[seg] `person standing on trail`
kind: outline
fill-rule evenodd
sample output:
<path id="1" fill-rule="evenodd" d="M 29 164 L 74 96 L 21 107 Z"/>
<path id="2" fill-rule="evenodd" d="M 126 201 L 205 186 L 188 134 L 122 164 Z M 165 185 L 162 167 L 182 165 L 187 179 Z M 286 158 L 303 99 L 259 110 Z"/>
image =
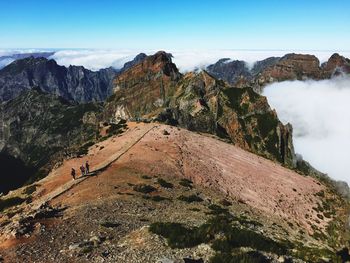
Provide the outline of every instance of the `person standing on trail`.
<path id="1" fill-rule="evenodd" d="M 85 169 L 83 164 L 80 168 L 81 172 L 81 175 L 84 176 L 85 174 Z"/>
<path id="2" fill-rule="evenodd" d="M 90 168 L 88 161 L 86 161 L 85 168 L 86 174 L 90 173 L 89 172 L 89 168 Z"/>
<path id="3" fill-rule="evenodd" d="M 76 173 L 74 168 L 72 168 L 71 173 L 72 178 L 73 176 L 73 180 L 75 180 L 75 177 Z"/>

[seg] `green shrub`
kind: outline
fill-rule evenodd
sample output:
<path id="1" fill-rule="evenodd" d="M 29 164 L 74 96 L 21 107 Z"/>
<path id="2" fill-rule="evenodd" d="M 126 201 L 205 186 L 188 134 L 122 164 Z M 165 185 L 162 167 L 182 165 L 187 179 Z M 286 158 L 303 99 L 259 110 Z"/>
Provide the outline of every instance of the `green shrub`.
<path id="1" fill-rule="evenodd" d="M 221 199 L 219 203 L 224 206 L 230 206 L 233 204 L 231 202 L 226 199 L 222 199 L 222 201 Z"/>
<path id="2" fill-rule="evenodd" d="M 221 207 L 221 206 L 214 204 L 210 204 L 208 208 L 212 211 L 209 212 L 209 214 L 218 215 L 222 214 L 226 214 L 228 213 L 228 209 L 224 208 Z"/>
<path id="3" fill-rule="evenodd" d="M 154 223 L 150 225 L 150 230 L 151 232 L 162 236 L 166 238 L 169 246 L 172 248 L 184 248 L 193 247 L 205 242 L 209 242 L 210 238 L 206 237 L 203 232 L 199 231 L 197 227 L 191 228 L 187 228 L 181 224 L 177 223 Z"/>
<path id="4" fill-rule="evenodd" d="M 183 186 L 184 187 L 193 188 L 193 184 L 192 186 L 193 182 L 191 180 L 185 179 L 181 179 L 179 183 L 179 185 Z"/>
<path id="5" fill-rule="evenodd" d="M 145 179 L 148 180 L 153 178 L 147 175 L 142 175 L 141 178 L 143 179 Z"/>
<path id="6" fill-rule="evenodd" d="M 161 186 L 165 188 L 172 188 L 174 187 L 173 184 L 168 182 L 161 178 L 158 178 L 157 181 L 157 183 Z"/>
<path id="7" fill-rule="evenodd" d="M 19 197 L 13 197 L 5 199 L 0 199 L 0 211 L 2 211 L 6 209 L 20 204 L 24 202 L 26 200 Z"/>
<path id="8" fill-rule="evenodd" d="M 90 147 L 95 144 L 93 143 L 95 142 L 91 141 L 86 143 L 80 147 L 77 153 L 77 155 L 81 156 L 82 155 L 86 155 L 88 152 L 89 147 Z"/>
<path id="9" fill-rule="evenodd" d="M 144 198 L 144 199 L 153 201 L 158 202 L 166 200 L 170 200 L 168 198 L 157 195 L 153 196 L 143 195 L 142 198 Z"/>
<path id="10" fill-rule="evenodd" d="M 178 201 L 179 200 L 189 203 L 196 202 L 202 202 L 203 200 L 202 198 L 194 194 L 193 195 L 187 196 L 182 195 L 178 197 Z"/>
<path id="11" fill-rule="evenodd" d="M 143 193 L 145 194 L 150 193 L 154 191 L 156 191 L 156 187 L 155 189 L 154 187 L 150 185 L 140 184 L 141 185 L 137 185 L 133 187 L 133 190 L 139 192 Z"/>
<path id="12" fill-rule="evenodd" d="M 31 185 L 27 187 L 23 190 L 23 194 L 27 195 L 31 195 L 32 194 L 36 191 L 37 185 Z"/>

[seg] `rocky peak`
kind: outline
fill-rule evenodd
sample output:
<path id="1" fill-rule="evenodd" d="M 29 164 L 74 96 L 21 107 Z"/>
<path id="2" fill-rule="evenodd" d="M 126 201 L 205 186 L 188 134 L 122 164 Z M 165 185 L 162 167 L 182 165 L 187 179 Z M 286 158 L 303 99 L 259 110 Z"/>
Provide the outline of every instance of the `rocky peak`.
<path id="1" fill-rule="evenodd" d="M 324 72 L 324 76 L 329 78 L 335 75 L 341 74 L 342 72 L 346 73 L 350 73 L 350 60 L 342 56 L 337 53 L 334 53 L 329 59 L 328 61 L 322 64 L 322 68 Z"/>
<path id="2" fill-rule="evenodd" d="M 261 76 L 264 80 L 269 82 L 287 80 L 300 79 L 309 78 L 318 79 L 320 76 L 320 69 L 319 67 L 320 63 L 317 57 L 312 55 L 298 54 L 291 53 L 293 54 L 288 54 L 283 57 L 275 64 L 270 66 L 261 72 Z"/>
<path id="3" fill-rule="evenodd" d="M 249 70 L 249 69 L 244 61 L 236 60 L 231 60 L 228 58 L 223 58 L 225 59 L 221 59 L 214 64 L 208 66 L 206 70 L 217 78 L 224 80 L 231 84 L 235 83 L 243 77 L 248 79 L 251 78 L 251 74 Z"/>
<path id="4" fill-rule="evenodd" d="M 95 72 L 88 70 L 81 66 L 69 66 L 68 68 L 58 65 L 55 61 L 40 57 L 38 58 L 31 57 L 15 61 L 1 70 L 0 71 L 0 101 L 8 101 L 18 96 L 24 91 L 32 89 L 34 87 L 38 87 L 47 93 L 59 95 L 66 99 L 78 102 L 101 101 L 108 97 L 112 91 L 112 81 L 116 72 L 111 68 Z"/>
<path id="5" fill-rule="evenodd" d="M 126 62 L 121 70 L 119 71 L 120 73 L 125 71 L 137 64 L 143 61 L 147 56 L 145 53 L 139 53 L 132 61 Z"/>

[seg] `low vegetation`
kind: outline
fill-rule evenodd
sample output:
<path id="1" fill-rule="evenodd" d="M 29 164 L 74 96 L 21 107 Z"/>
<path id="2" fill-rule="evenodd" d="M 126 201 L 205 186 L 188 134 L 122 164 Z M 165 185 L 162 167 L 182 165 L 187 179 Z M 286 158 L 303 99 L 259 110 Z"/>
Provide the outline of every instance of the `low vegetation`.
<path id="1" fill-rule="evenodd" d="M 179 183 L 179 185 L 183 186 L 184 187 L 193 188 L 193 184 L 192 186 L 193 182 L 191 180 L 185 179 L 181 179 Z"/>
<path id="2" fill-rule="evenodd" d="M 178 201 L 179 200 L 189 203 L 198 202 L 202 202 L 203 200 L 202 198 L 197 195 L 193 194 L 189 196 L 186 196 L 182 195 L 178 197 Z"/>
<path id="3" fill-rule="evenodd" d="M 9 197 L 11 198 L 1 199 L 0 200 L 0 212 L 1 212 L 6 209 L 20 204 L 24 202 L 25 200 L 25 199 L 18 197 Z"/>
<path id="4" fill-rule="evenodd" d="M 138 185 L 135 185 L 133 188 L 134 191 L 146 194 L 156 191 L 156 188 L 150 185 L 142 184 Z"/>
<path id="5" fill-rule="evenodd" d="M 161 178 L 158 178 L 157 181 L 158 184 L 164 188 L 173 188 L 174 186 L 172 183 L 168 182 L 165 180 Z"/>

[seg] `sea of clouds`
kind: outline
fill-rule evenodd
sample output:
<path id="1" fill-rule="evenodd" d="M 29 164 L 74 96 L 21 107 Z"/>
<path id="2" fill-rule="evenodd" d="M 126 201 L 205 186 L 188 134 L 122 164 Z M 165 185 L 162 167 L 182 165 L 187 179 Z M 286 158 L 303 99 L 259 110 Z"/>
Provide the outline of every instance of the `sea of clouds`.
<path id="1" fill-rule="evenodd" d="M 294 129 L 294 143 L 296 152 L 301 154 L 305 160 L 309 161 L 314 167 L 323 172 L 327 173 L 333 178 L 350 183 L 350 92 L 350 76 L 343 76 L 327 80 L 315 81 L 311 80 L 303 81 L 286 81 L 269 85 L 264 90 L 264 94 L 268 99 L 270 105 L 277 110 L 278 115 L 282 122 L 292 124 Z"/>
<path id="2" fill-rule="evenodd" d="M 314 81 L 287 81 L 273 84 L 265 88 L 264 94 L 268 99 L 271 106 L 276 109 L 280 119 L 285 123 L 290 122 L 294 128 L 294 140 L 296 152 L 302 155 L 304 159 L 308 161 L 319 170 L 327 173 L 333 178 L 346 181 L 350 184 L 350 170 L 347 166 L 350 162 L 350 77 L 339 77 L 330 80 Z M 181 72 L 185 72 L 204 68 L 222 58 L 229 58 L 233 60 L 245 60 L 250 68 L 257 61 L 273 56 L 282 56 L 288 53 L 312 54 L 318 57 L 321 63 L 325 62 L 335 52 L 331 51 L 283 51 L 247 50 L 164 50 L 173 54 L 173 62 L 177 65 Z M 138 53 L 143 52 L 149 55 L 154 54 L 158 50 L 85 50 L 79 49 L 69 50 L 56 50 L 52 58 L 56 60 L 58 64 L 66 66 L 77 65 L 93 70 L 110 67 L 121 68 L 125 62 L 132 60 Z M 43 51 L 47 52 L 52 50 L 30 49 L 20 50 L 0 50 L 0 56 L 8 55 L 16 53 L 26 53 Z M 0 68 L 12 62 L 12 59 L 0 60 Z M 350 58 L 350 51 L 346 52 L 337 52 L 346 57 Z"/>
<path id="3" fill-rule="evenodd" d="M 325 62 L 334 52 L 330 51 L 290 51 L 282 50 L 278 51 L 266 50 L 233 50 L 229 49 L 217 50 L 202 50 L 198 49 L 194 50 L 165 50 L 173 55 L 173 61 L 178 67 L 181 72 L 185 72 L 204 68 L 209 65 L 214 63 L 222 58 L 229 58 L 235 60 L 245 60 L 250 68 L 255 62 L 272 56 L 279 57 L 292 52 L 306 54 L 312 54 L 317 56 L 321 62 Z M 66 66 L 73 65 L 83 66 L 89 69 L 94 70 L 110 67 L 121 68 L 125 62 L 132 60 L 135 56 L 141 52 L 151 55 L 159 50 L 133 50 L 129 49 L 109 50 L 74 49 L 72 50 L 65 49 L 67 50 L 55 50 L 56 52 L 52 57 L 58 64 Z M 53 50 L 27 49 L 23 49 L 21 50 L 0 50 L 0 56 L 18 53 L 26 53 L 43 51 L 47 52 Z M 343 56 L 350 57 L 350 52 L 340 52 Z"/>

